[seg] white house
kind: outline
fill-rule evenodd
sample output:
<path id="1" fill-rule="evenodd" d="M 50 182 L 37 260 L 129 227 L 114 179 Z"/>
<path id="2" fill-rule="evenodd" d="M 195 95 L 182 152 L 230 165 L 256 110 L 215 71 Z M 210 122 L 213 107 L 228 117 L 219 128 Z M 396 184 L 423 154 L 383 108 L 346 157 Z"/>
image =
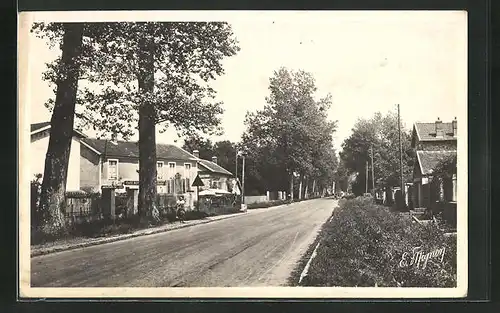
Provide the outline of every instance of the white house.
<path id="1" fill-rule="evenodd" d="M 35 175 L 44 173 L 45 164 L 45 160 L 48 148 L 51 127 L 49 122 L 31 124 L 30 159 L 29 167 L 33 179 Z M 68 172 L 66 190 L 71 191 L 80 190 L 80 147 L 81 139 L 86 137 L 86 135 L 74 129 L 68 167 Z"/>

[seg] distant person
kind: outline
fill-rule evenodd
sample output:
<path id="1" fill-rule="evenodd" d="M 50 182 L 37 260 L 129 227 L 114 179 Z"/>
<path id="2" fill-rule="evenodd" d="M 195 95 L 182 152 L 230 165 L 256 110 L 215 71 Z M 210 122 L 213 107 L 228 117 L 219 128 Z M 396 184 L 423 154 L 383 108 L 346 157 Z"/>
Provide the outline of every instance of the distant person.
<path id="1" fill-rule="evenodd" d="M 180 222 L 183 223 L 184 223 L 185 216 L 186 212 L 184 207 L 185 205 L 185 201 L 183 196 L 179 196 L 179 197 L 176 204 L 177 208 L 177 216 Z"/>

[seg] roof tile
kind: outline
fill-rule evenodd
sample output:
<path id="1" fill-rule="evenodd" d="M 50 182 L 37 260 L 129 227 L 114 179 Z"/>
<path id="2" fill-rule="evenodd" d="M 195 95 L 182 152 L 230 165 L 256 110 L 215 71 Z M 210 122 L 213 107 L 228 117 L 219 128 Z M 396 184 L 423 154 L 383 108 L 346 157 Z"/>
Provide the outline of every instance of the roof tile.
<path id="1" fill-rule="evenodd" d="M 419 141 L 440 140 L 458 140 L 453 134 L 453 128 L 452 123 L 446 123 L 442 122 L 443 134 L 443 138 L 437 138 L 436 135 L 435 123 L 415 123 L 416 128 L 419 136 Z"/>
<path id="2" fill-rule="evenodd" d="M 87 138 L 82 140 L 98 151 L 108 156 L 121 157 L 139 158 L 139 150 L 137 142 L 121 141 L 114 143 L 108 140 L 89 138 Z M 157 144 L 157 158 L 161 159 L 190 160 L 196 159 L 195 157 L 181 148 L 171 144 Z"/>
<path id="3" fill-rule="evenodd" d="M 233 176 L 233 174 L 227 170 L 215 163 L 208 160 L 200 159 L 199 162 L 203 166 L 209 170 L 210 172 L 222 174 L 226 175 Z"/>
<path id="4" fill-rule="evenodd" d="M 457 155 L 456 151 L 417 151 L 417 158 L 420 163 L 422 174 L 425 175 L 431 174 L 436 165 L 442 160 L 450 156 L 455 156 Z"/>

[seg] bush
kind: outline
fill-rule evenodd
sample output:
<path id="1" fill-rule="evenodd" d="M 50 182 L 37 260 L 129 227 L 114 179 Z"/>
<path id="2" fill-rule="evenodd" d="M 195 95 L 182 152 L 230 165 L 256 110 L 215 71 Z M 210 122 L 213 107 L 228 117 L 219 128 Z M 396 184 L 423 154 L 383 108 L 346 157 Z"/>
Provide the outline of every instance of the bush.
<path id="1" fill-rule="evenodd" d="M 82 190 L 76 190 L 72 191 L 66 191 L 65 196 L 68 198 L 87 198 L 89 197 L 88 193 Z"/>
<path id="2" fill-rule="evenodd" d="M 372 287 L 376 285 L 380 287 L 456 287 L 456 237 L 447 237 L 432 224 L 422 226 L 399 214 L 393 213 L 383 206 L 376 205 L 368 198 L 360 197 L 353 200 L 342 200 L 333 214 L 332 220 L 324 225 L 322 232 L 322 240 L 316 256 L 313 260 L 308 274 L 303 281 L 304 285 L 313 286 Z M 428 262 L 425 267 L 411 264 L 412 251 L 414 247 L 420 247 L 424 254 L 444 248 L 444 261 L 434 259 Z M 407 264 L 401 262 L 402 258 L 406 252 Z"/>

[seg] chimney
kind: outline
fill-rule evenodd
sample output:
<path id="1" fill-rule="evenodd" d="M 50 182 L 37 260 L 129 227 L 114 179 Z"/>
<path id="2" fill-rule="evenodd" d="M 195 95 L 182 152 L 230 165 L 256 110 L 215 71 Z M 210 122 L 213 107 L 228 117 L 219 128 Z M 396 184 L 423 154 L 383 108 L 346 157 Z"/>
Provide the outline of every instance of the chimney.
<path id="1" fill-rule="evenodd" d="M 439 118 L 439 116 L 437 120 L 435 123 L 436 137 L 443 137 L 443 127 L 442 122 Z"/>
<path id="2" fill-rule="evenodd" d="M 199 158 L 199 150 L 194 150 L 193 153 L 193 155 L 197 158 Z"/>
<path id="3" fill-rule="evenodd" d="M 212 157 L 212 162 L 216 164 L 217 164 L 217 157 L 215 156 Z"/>
<path id="4" fill-rule="evenodd" d="M 111 138 L 110 142 L 116 145 L 117 143 L 117 133 L 115 132 L 113 132 L 111 136 Z"/>
<path id="5" fill-rule="evenodd" d="M 455 118 L 452 122 L 453 134 L 454 137 L 457 137 L 457 121 L 456 116 Z"/>

